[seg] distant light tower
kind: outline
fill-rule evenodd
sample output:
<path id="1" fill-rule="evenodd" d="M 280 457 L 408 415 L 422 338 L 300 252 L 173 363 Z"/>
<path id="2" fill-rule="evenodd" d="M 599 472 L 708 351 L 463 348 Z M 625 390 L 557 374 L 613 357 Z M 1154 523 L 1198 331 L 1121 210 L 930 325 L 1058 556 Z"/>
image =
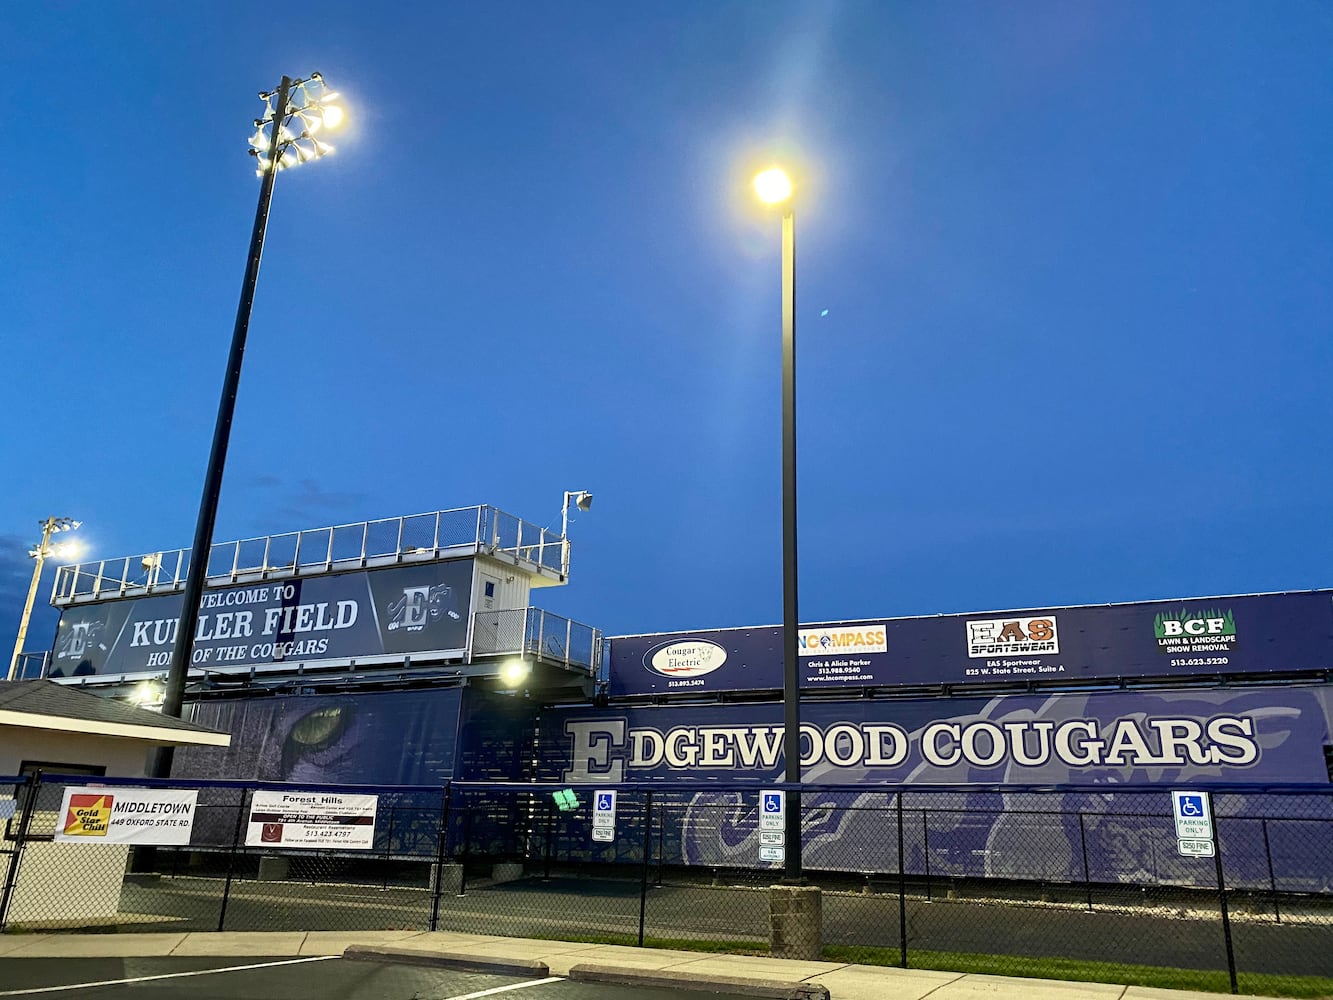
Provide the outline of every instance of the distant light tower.
<path id="1" fill-rule="evenodd" d="M 784 879 L 792 883 L 802 879 L 800 728 L 798 573 L 797 544 L 795 344 L 795 267 L 793 186 L 787 174 L 776 166 L 759 173 L 753 181 L 757 196 L 766 204 L 782 207 L 782 245 L 781 268 L 782 294 L 781 396 L 783 615 L 784 780 L 790 787 L 786 812 Z"/>
<path id="2" fill-rule="evenodd" d="M 568 539 L 569 507 L 572 500 L 578 510 L 587 512 L 590 508 L 593 500 L 592 492 L 582 491 L 565 491 L 562 509 L 562 532 L 561 573 L 563 577 L 567 577 L 569 573 L 570 555 L 570 543 Z"/>
<path id="3" fill-rule="evenodd" d="M 41 542 L 28 553 L 35 561 L 31 583 L 21 618 L 16 641 L 7 675 L 9 682 L 17 679 L 18 665 L 30 621 L 30 617 L 45 560 L 52 555 L 62 557 L 72 554 L 73 543 L 52 546 L 51 542 L 52 536 L 60 532 L 77 530 L 82 523 L 66 517 L 50 517 L 38 523 L 42 528 Z"/>
<path id="4" fill-rule="evenodd" d="M 161 712 L 179 719 L 208 564 L 234 408 L 276 173 L 334 151 L 315 134 L 342 123 L 343 113 L 318 72 L 296 80 L 283 76 L 277 90 L 259 95 L 266 105 L 265 114 L 254 122 L 257 130 L 250 140 L 251 154 L 257 158 L 257 171 L 261 185 L 244 278 L 208 463 L 183 595 L 180 622 L 173 646 Z M 161 747 L 155 757 L 152 777 L 169 778 L 174 757 L 173 747 Z"/>

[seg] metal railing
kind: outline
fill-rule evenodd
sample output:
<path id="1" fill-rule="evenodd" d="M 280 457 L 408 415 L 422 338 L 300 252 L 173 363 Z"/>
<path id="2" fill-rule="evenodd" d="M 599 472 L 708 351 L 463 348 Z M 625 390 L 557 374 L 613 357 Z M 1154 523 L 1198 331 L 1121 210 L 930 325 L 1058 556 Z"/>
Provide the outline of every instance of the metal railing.
<path id="1" fill-rule="evenodd" d="M 473 613 L 471 657 L 509 655 L 529 657 L 593 676 L 597 674 L 600 666 L 602 639 L 600 630 L 538 608 L 529 607 L 519 609 Z"/>
<path id="2" fill-rule="evenodd" d="M 490 506 L 477 506 L 319 528 L 213 544 L 208 561 L 208 584 L 216 586 L 479 554 L 507 557 L 533 573 L 561 579 L 566 541 L 561 535 Z M 191 551 L 185 548 L 58 567 L 51 602 L 56 605 L 177 591 L 184 587 Z"/>
<path id="3" fill-rule="evenodd" d="M 51 655 L 50 650 L 41 652 L 26 652 L 18 655 L 14 680 L 27 680 L 44 678 Z"/>

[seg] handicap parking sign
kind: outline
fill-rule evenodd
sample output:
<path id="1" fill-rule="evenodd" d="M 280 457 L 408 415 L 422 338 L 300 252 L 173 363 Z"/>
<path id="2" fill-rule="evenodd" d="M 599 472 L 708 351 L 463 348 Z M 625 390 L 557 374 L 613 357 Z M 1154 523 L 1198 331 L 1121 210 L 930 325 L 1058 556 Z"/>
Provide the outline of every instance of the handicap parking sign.
<path id="1" fill-rule="evenodd" d="M 596 807 L 598 811 L 610 811 L 612 808 L 613 798 L 609 792 L 603 792 L 598 795 Z"/>
<path id="2" fill-rule="evenodd" d="M 783 830 L 785 825 L 785 793 L 780 790 L 762 790 L 760 797 L 760 830 Z"/>
<path id="3" fill-rule="evenodd" d="M 1175 827 L 1178 841 L 1192 840 L 1205 840 L 1212 841 L 1214 837 L 1212 820 L 1208 800 L 1208 793 L 1200 791 L 1181 791 L 1171 792 Z"/>

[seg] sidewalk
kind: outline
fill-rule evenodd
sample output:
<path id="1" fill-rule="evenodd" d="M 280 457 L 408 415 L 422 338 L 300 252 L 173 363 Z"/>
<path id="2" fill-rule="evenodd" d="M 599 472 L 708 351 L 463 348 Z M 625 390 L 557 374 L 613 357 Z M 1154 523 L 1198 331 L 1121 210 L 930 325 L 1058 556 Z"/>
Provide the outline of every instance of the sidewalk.
<path id="1" fill-rule="evenodd" d="M 0 961 L 21 958 L 109 958 L 167 956 L 235 956 L 239 958 L 340 955 L 351 948 L 348 958 L 485 968 L 496 972 L 547 975 L 639 985 L 684 986 L 773 997 L 820 997 L 824 986 L 833 1000 L 1017 1000 L 1219 1000 L 1219 994 L 1103 984 L 1027 979 L 919 970 L 560 942 L 445 932 L 395 931 L 341 932 L 305 932 L 144 933 L 95 935 L 41 934 L 0 935 Z"/>

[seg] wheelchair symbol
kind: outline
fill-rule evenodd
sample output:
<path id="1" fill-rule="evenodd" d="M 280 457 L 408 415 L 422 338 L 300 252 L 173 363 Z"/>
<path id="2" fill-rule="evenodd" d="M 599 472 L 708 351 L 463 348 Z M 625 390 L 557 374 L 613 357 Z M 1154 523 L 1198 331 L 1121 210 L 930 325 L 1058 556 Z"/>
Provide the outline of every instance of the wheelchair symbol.
<path id="1" fill-rule="evenodd" d="M 610 811 L 612 808 L 612 797 L 608 794 L 599 795 L 597 802 L 597 811 Z"/>
<path id="2" fill-rule="evenodd" d="M 1182 816 L 1191 817 L 1199 817 L 1203 816 L 1202 798 L 1190 796 L 1180 798 L 1180 812 Z"/>
<path id="3" fill-rule="evenodd" d="M 781 798 L 776 795 L 768 795 L 764 797 L 763 808 L 766 813 L 776 813 L 781 812 Z"/>

